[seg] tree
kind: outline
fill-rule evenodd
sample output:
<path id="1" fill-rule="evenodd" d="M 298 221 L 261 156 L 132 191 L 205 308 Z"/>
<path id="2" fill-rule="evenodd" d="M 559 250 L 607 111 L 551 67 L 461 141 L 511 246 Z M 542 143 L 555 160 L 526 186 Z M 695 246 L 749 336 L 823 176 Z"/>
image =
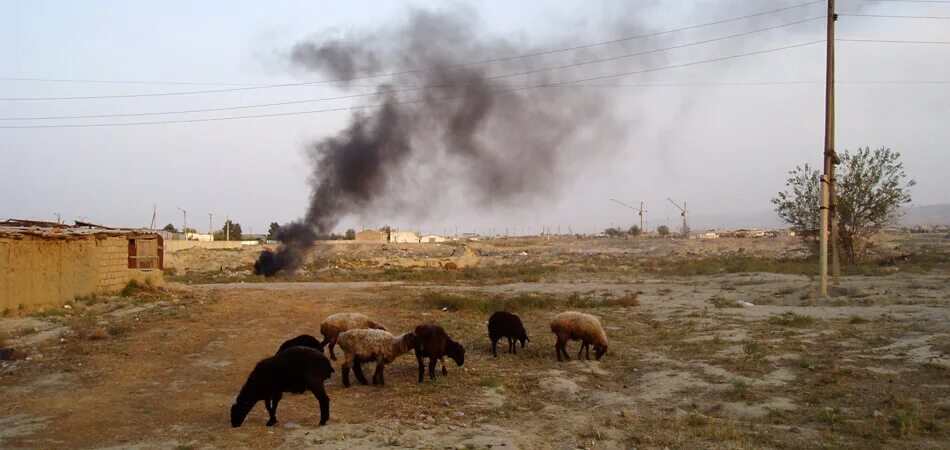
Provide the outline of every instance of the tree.
<path id="1" fill-rule="evenodd" d="M 849 262 L 863 261 L 869 241 L 886 227 L 894 224 L 901 215 L 901 206 L 911 202 L 910 188 L 917 183 L 912 179 L 908 180 L 898 153 L 884 147 L 872 151 L 868 146 L 852 154 L 845 151 L 841 156 L 841 162 L 836 179 L 837 208 L 834 220 L 838 220 L 839 236 L 838 241 L 843 259 Z M 781 192 L 772 200 L 780 217 L 798 231 L 813 235 L 818 231 L 820 219 L 820 180 L 817 170 L 812 170 L 806 165 L 791 172 L 786 184 L 792 191 Z"/>
<path id="2" fill-rule="evenodd" d="M 351 228 L 352 229 L 347 229 L 345 233 L 345 239 L 348 240 L 355 240 L 356 238 L 356 232 L 355 230 Z"/>
<path id="3" fill-rule="evenodd" d="M 170 223 L 165 226 L 161 229 L 164 231 L 172 233 L 178 233 L 178 232 L 177 228 L 172 224 Z"/>
<path id="4" fill-rule="evenodd" d="M 272 222 L 269 227 L 269 230 L 267 235 L 267 239 L 270 240 L 276 240 L 281 228 L 278 222 Z"/>
<path id="5" fill-rule="evenodd" d="M 627 232 L 628 235 L 636 237 L 640 236 L 642 233 L 642 231 L 638 225 L 633 225 Z"/>
<path id="6" fill-rule="evenodd" d="M 792 191 L 779 192 L 776 197 L 772 199 L 772 203 L 776 205 L 776 211 L 780 219 L 791 225 L 792 229 L 798 234 L 804 236 L 815 236 L 819 228 L 820 214 L 820 180 L 818 171 L 813 169 L 807 163 L 803 166 L 798 166 L 792 171 L 788 172 L 789 176 L 785 183 Z"/>
<path id="7" fill-rule="evenodd" d="M 612 227 L 611 228 L 607 228 L 604 232 L 605 235 L 609 237 L 622 237 L 626 236 L 626 232 L 620 228 Z"/>
<path id="8" fill-rule="evenodd" d="M 657 231 L 660 236 L 667 236 L 670 234 L 670 230 L 668 226 L 664 225 L 661 225 L 657 227 Z"/>
<path id="9" fill-rule="evenodd" d="M 221 230 L 214 234 L 214 240 L 224 240 L 228 239 L 237 241 L 242 239 L 242 231 L 241 227 L 239 223 L 235 223 L 227 219 Z M 230 232 L 228 234 L 228 228 L 230 228 Z"/>

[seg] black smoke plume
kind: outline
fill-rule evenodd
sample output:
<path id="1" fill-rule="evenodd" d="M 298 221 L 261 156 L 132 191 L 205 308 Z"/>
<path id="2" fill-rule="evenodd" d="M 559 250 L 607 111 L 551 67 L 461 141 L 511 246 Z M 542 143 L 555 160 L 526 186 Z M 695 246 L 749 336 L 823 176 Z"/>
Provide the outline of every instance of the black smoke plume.
<path id="1" fill-rule="evenodd" d="M 507 77 L 501 75 L 526 72 L 558 62 L 549 57 L 509 59 L 483 65 L 467 63 L 535 51 L 505 41 L 481 36 L 475 28 L 470 10 L 434 13 L 416 10 L 405 25 L 351 38 L 298 43 L 291 52 L 291 61 L 298 66 L 334 79 L 349 79 L 383 73 L 398 74 L 343 82 L 342 88 L 357 90 L 375 82 L 376 95 L 366 102 L 377 106 L 353 114 L 349 125 L 340 134 L 312 143 L 307 151 L 313 167 L 311 201 L 304 217 L 281 228 L 279 249 L 261 253 L 254 272 L 269 276 L 298 269 L 319 236 L 330 233 L 343 217 L 377 207 L 384 199 L 424 208 L 433 202 L 388 197 L 423 194 L 434 197 L 453 189 L 463 192 L 475 208 L 514 203 L 552 192 L 563 183 L 566 168 L 584 159 L 590 159 L 617 137 L 620 129 L 610 115 L 609 100 L 595 89 L 571 88 L 524 88 L 578 76 L 576 71 L 532 74 Z M 389 189 L 397 182 L 400 186 L 417 185 L 429 190 Z"/>

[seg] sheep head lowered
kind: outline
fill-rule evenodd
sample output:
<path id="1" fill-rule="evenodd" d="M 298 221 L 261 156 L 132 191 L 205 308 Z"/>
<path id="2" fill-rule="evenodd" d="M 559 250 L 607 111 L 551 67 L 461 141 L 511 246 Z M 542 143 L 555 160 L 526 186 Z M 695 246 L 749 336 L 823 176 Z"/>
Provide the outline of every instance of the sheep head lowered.
<path id="1" fill-rule="evenodd" d="M 464 363 L 465 350 L 463 346 L 457 342 L 453 341 L 449 341 L 446 345 L 446 355 L 450 357 L 458 366 L 462 366 Z"/>

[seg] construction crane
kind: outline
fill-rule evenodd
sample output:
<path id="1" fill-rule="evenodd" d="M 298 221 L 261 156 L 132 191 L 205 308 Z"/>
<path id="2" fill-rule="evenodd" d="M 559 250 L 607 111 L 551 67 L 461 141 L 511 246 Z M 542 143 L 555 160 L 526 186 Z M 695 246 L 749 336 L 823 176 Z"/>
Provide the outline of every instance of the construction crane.
<path id="1" fill-rule="evenodd" d="M 644 227 L 645 213 L 647 212 L 644 208 L 644 203 L 640 202 L 639 208 L 630 205 L 620 201 L 614 198 L 610 198 L 610 200 L 623 206 L 637 211 L 640 219 L 640 227 L 641 233 L 645 233 L 647 231 Z"/>
<path id="2" fill-rule="evenodd" d="M 688 238 L 689 233 L 688 220 L 688 214 L 686 202 L 684 201 L 682 207 L 673 200 L 667 196 L 667 200 L 671 203 L 678 209 L 681 211 L 681 215 L 683 219 L 683 230 L 682 230 L 684 238 Z"/>

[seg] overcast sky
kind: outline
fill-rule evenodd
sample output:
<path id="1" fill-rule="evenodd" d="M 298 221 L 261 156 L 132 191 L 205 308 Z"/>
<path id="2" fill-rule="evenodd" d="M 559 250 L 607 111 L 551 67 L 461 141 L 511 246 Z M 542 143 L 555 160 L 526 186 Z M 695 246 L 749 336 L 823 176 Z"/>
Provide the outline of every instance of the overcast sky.
<path id="1" fill-rule="evenodd" d="M 281 84 L 323 79 L 292 65 L 288 56 L 295 43 L 370 33 L 407 21 L 410 9 L 469 9 L 472 21 L 486 39 L 504 39 L 524 49 L 555 49 L 704 24 L 807 1 L 700 1 L 625 2 L 473 2 L 469 4 L 382 2 L 5 1 L 0 7 L 0 98 L 101 96 L 225 89 L 231 84 Z M 786 172 L 803 162 L 820 167 L 823 137 L 824 45 L 819 43 L 767 53 L 604 80 L 597 87 L 571 88 L 608 90 L 614 116 L 628 127 L 623 139 L 574 163 L 543 193 L 512 206 L 480 207 L 464 198 L 438 198 L 456 191 L 439 185 L 409 202 L 436 202 L 440 207 L 425 214 L 401 212 L 399 208 L 373 209 L 345 218 L 338 229 L 390 226 L 440 233 L 446 230 L 536 232 L 541 225 L 579 232 L 637 223 L 636 214 L 609 201 L 612 196 L 632 204 L 645 201 L 650 226 L 679 223 L 678 213 L 665 197 L 687 202 L 696 226 L 713 226 L 727 217 L 752 216 L 771 210 L 770 198 L 783 188 Z M 178 206 L 188 211 L 188 223 L 205 232 L 211 211 L 217 229 L 226 215 L 254 232 L 263 232 L 268 223 L 293 221 L 305 213 L 310 191 L 306 144 L 338 133 L 348 123 L 351 112 L 339 111 L 238 120 L 115 127 L 0 129 L 0 218 L 87 220 L 110 225 L 148 226 L 156 204 L 159 224 L 183 222 Z M 888 146 L 901 152 L 909 175 L 916 179 L 914 204 L 950 203 L 950 150 L 950 45 L 838 42 L 837 59 L 837 148 Z M 0 100 L 0 118 L 12 118 L 163 112 L 292 101 L 342 95 L 332 84 L 198 94 L 104 99 L 25 101 Z M 670 66 L 820 40 L 825 36 L 822 19 L 779 29 L 587 67 L 563 76 L 593 76 Z M 821 3 L 777 13 L 561 55 L 567 61 L 669 47 L 820 16 L 824 11 Z M 842 16 L 837 24 L 838 38 L 950 41 L 950 20 Z M 341 108 L 368 103 L 363 98 L 227 111 L 109 118 L 41 120 L 0 120 L 0 126 L 117 123 L 222 117 Z M 950 4 L 838 0 L 839 12 L 890 15 L 950 16 Z M 143 84 L 18 81 L 9 78 L 178 82 L 211 84 Z M 871 81 L 942 81 L 946 83 L 853 83 Z"/>

